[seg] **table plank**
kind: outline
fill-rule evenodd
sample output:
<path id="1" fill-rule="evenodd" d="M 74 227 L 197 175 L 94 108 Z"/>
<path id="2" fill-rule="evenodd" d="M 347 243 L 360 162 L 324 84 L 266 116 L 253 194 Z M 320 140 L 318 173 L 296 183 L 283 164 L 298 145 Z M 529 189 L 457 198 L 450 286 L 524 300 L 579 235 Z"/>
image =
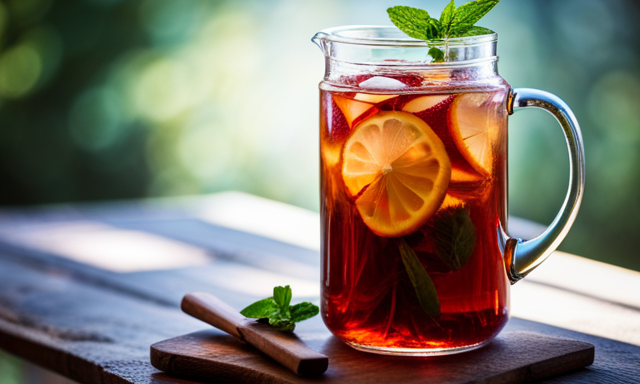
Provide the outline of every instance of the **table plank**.
<path id="1" fill-rule="evenodd" d="M 636 309 L 640 309 L 640 272 L 630 270 L 562 252 L 554 252 L 551 257 L 530 274 L 527 279 L 543 285 L 556 287 L 564 290 L 573 292 Z"/>

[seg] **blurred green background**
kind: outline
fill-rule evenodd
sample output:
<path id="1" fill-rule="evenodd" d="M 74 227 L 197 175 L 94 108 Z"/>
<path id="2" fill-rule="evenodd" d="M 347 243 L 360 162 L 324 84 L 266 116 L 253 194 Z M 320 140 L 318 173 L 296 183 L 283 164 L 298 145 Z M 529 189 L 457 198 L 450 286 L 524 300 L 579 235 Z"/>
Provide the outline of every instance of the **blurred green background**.
<path id="1" fill-rule="evenodd" d="M 4 0 L 0 4 L 0 206 L 197 194 L 235 189 L 318 210 L 318 128 L 317 85 L 323 74 L 323 56 L 309 40 L 318 29 L 345 24 L 389 24 L 385 9 L 398 1 L 192 0 Z M 640 64 L 639 3 L 628 0 L 505 0 L 480 22 L 499 33 L 500 72 L 514 87 L 523 86 L 547 90 L 563 98 L 573 109 L 582 126 L 587 154 L 587 185 L 583 208 L 562 250 L 640 270 L 632 241 L 639 226 L 640 200 L 635 188 L 640 186 Z M 550 115 L 540 111 L 525 111 L 510 118 L 510 213 L 548 225 L 561 205 L 568 181 L 568 161 L 562 133 Z M 437 16 L 447 1 L 406 1 L 402 4 L 423 7 Z"/>
<path id="2" fill-rule="evenodd" d="M 318 83 L 323 75 L 323 56 L 309 40 L 319 29 L 346 24 L 389 24 L 385 8 L 401 4 L 425 8 L 437 16 L 447 1 L 381 0 L 58 0 L 0 1 L 0 205 L 25 205 L 62 202 L 200 194 L 235 189 L 318 210 Z M 582 127 L 587 155 L 587 187 L 581 212 L 562 250 L 640 271 L 640 263 L 633 242 L 638 229 L 640 174 L 640 54 L 640 6 L 636 0 L 504 0 L 479 23 L 499 33 L 500 73 L 515 87 L 524 86 L 547 90 L 563 98 L 573 109 Z M 510 118 L 510 214 L 549 224 L 563 201 L 568 181 L 568 157 L 560 129 L 548 114 L 526 111 Z M 0 384 L 28 381 L 10 358 L 0 358 Z"/>

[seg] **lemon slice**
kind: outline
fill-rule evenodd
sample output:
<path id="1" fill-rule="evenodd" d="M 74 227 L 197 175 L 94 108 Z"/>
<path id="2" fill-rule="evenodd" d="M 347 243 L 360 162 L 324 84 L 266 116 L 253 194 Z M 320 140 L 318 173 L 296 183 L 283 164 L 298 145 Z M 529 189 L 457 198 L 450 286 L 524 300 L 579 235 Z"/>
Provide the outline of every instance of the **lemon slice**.
<path id="1" fill-rule="evenodd" d="M 334 94 L 333 98 L 336 104 L 339 108 L 343 114 L 350 129 L 353 127 L 355 122 L 361 118 L 365 117 L 365 114 L 375 113 L 374 105 L 369 103 L 335 95 Z"/>
<path id="2" fill-rule="evenodd" d="M 492 125 L 490 109 L 486 103 L 490 101 L 491 95 L 486 93 L 471 93 L 458 96 L 454 101 L 449 111 L 448 119 L 450 127 L 451 136 L 457 147 L 460 153 L 474 170 L 484 176 L 489 175 L 491 171 L 493 158 L 491 130 Z"/>
<path id="3" fill-rule="evenodd" d="M 424 96 L 418 97 L 408 102 L 403 106 L 402 110 L 406 112 L 417 113 L 431 108 L 445 100 L 450 96 L 446 95 L 428 95 Z"/>
<path id="4" fill-rule="evenodd" d="M 377 235 L 387 237 L 397 237 L 412 233 L 425 223 L 437 210 L 444 199 L 451 174 L 451 165 L 443 143 L 425 122 L 411 114 L 404 112 L 391 111 L 379 113 L 363 121 L 355 130 L 344 145 L 342 176 L 349 194 L 356 197 L 355 204 L 365 224 Z"/>

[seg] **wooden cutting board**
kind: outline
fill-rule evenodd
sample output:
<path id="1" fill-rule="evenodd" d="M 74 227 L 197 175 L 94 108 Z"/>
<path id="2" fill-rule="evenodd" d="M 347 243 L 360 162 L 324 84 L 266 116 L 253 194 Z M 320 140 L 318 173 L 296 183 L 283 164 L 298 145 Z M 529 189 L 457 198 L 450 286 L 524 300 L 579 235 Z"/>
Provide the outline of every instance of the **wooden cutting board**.
<path id="1" fill-rule="evenodd" d="M 594 359 L 594 345 L 584 342 L 523 331 L 503 332 L 489 345 L 481 349 L 456 355 L 437 357 L 404 357 L 376 355 L 357 351 L 327 333 L 312 333 L 299 335 L 308 345 L 329 357 L 329 367 L 323 376 L 311 378 L 298 376 L 254 348 L 214 329 L 210 329 L 159 342 L 151 346 L 151 362 L 153 366 L 170 374 L 187 378 L 199 378 L 214 379 L 218 382 L 247 383 L 265 382 L 272 383 L 450 383 L 515 383 L 535 381 L 568 372 L 592 364 Z"/>

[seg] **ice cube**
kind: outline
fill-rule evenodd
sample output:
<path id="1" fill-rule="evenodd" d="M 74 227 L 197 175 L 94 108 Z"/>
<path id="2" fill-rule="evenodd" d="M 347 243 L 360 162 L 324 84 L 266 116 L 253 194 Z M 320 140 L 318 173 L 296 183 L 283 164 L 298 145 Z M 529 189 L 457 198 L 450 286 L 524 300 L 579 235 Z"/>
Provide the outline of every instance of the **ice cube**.
<path id="1" fill-rule="evenodd" d="M 408 86 L 404 83 L 396 79 L 380 76 L 374 76 L 360 83 L 359 87 L 368 89 L 383 90 L 399 90 Z"/>

